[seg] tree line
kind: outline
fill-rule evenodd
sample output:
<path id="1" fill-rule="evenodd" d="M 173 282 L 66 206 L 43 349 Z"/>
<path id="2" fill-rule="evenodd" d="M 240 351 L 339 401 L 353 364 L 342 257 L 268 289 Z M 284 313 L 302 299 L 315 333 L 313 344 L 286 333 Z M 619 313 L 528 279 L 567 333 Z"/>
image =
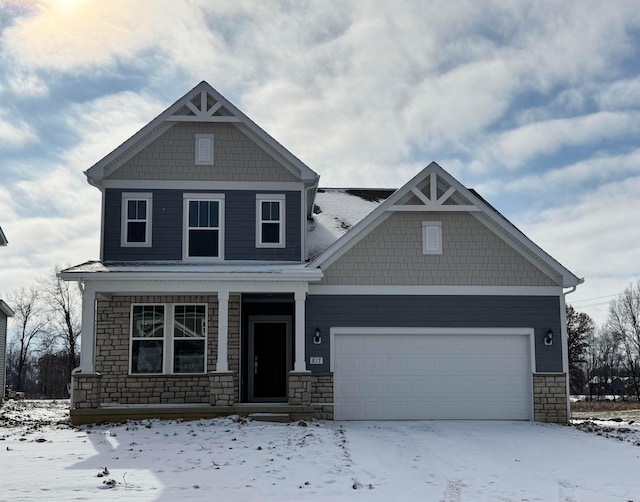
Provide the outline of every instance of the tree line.
<path id="1" fill-rule="evenodd" d="M 6 301 L 15 313 L 14 317 L 9 319 L 6 366 L 8 390 L 25 392 L 26 397 L 68 398 L 68 384 L 70 383 L 72 370 L 79 365 L 79 341 L 81 322 L 81 294 L 76 284 L 62 281 L 57 275 L 61 268 L 56 267 L 51 275 L 39 280 L 30 287 L 18 289 L 8 294 Z"/>
<path id="2" fill-rule="evenodd" d="M 566 309 L 567 322 L 570 386 L 571 393 L 575 395 L 583 395 L 591 399 L 607 396 L 626 396 L 640 400 L 640 280 L 634 284 L 630 284 L 623 292 L 610 302 L 607 321 L 599 328 L 587 314 L 578 312 L 568 304 Z"/>

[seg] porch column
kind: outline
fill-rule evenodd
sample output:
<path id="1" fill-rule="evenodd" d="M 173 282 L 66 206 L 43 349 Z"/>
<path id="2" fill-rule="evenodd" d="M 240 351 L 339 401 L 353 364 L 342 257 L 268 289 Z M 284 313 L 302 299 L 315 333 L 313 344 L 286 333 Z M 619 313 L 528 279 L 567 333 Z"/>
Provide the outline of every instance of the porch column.
<path id="1" fill-rule="evenodd" d="M 218 291 L 218 345 L 216 371 L 219 372 L 228 372 L 228 313 L 229 291 Z"/>
<path id="2" fill-rule="evenodd" d="M 305 355 L 305 310 L 306 292 L 295 291 L 295 353 L 294 372 L 307 371 Z"/>
<path id="3" fill-rule="evenodd" d="M 85 284 L 82 293 L 82 311 L 81 334 L 80 367 L 81 374 L 91 374 L 95 373 L 95 345 L 96 341 L 95 330 L 95 316 L 96 294 L 95 287 Z"/>

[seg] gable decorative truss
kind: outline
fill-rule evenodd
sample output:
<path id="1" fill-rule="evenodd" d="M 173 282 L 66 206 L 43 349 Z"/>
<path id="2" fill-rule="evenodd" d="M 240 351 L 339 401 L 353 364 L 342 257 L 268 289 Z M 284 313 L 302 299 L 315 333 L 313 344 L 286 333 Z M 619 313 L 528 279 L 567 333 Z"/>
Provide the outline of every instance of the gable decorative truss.
<path id="1" fill-rule="evenodd" d="M 220 101 L 216 100 L 214 96 L 207 90 L 203 89 L 190 100 L 186 101 L 184 106 L 166 118 L 167 121 L 184 122 L 213 122 L 240 123 L 241 119 L 228 111 Z"/>
<path id="2" fill-rule="evenodd" d="M 554 280 L 564 287 L 572 287 L 584 282 L 563 266 L 522 233 L 500 213 L 485 201 L 464 186 L 435 162 L 431 162 L 427 167 L 389 197 L 373 211 L 311 262 L 307 267 L 327 268 L 378 226 L 397 211 L 467 211 Z"/>
<path id="3" fill-rule="evenodd" d="M 468 212 L 481 211 L 476 205 L 461 203 L 454 203 L 454 195 L 459 194 L 459 190 L 455 186 L 448 185 L 445 191 L 439 194 L 438 189 L 438 183 L 447 186 L 445 180 L 434 171 L 429 173 L 428 182 L 424 187 L 420 188 L 416 185 L 410 187 L 410 194 L 416 196 L 418 204 L 414 203 L 394 203 L 386 211 L 464 211 Z M 428 193 L 424 193 L 425 187 Z"/>
<path id="4" fill-rule="evenodd" d="M 281 163 L 281 165 L 306 184 L 317 187 L 319 176 L 243 113 L 204 80 L 139 131 L 85 172 L 90 183 L 100 187 L 104 179 L 110 175 L 131 158 L 179 122 L 224 123 L 232 123 L 245 134 Z"/>

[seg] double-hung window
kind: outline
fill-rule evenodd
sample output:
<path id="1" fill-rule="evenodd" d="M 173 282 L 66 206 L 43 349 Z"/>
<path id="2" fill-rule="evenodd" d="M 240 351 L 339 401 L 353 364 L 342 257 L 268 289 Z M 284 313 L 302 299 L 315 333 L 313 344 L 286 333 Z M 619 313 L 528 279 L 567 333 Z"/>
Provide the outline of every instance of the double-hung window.
<path id="1" fill-rule="evenodd" d="M 256 194 L 256 247 L 267 247 L 276 248 L 285 247 L 285 194 Z"/>
<path id="2" fill-rule="evenodd" d="M 132 305 L 131 321 L 130 370 L 131 374 L 167 374 L 206 373 L 207 306 L 202 304 L 167 304 L 151 305 Z"/>
<path id="3" fill-rule="evenodd" d="M 151 241 L 152 193 L 141 193 L 125 192 L 122 194 L 121 246 L 126 247 L 151 247 Z"/>
<path id="4" fill-rule="evenodd" d="M 187 259 L 223 259 L 224 237 L 223 231 L 224 223 L 224 194 L 184 194 L 184 225 L 183 248 L 183 257 Z"/>

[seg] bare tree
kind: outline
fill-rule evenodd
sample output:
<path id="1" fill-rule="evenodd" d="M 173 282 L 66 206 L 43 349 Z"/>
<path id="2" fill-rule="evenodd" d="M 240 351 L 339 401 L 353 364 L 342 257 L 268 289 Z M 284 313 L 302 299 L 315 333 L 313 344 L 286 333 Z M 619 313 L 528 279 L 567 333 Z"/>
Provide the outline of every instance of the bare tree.
<path id="1" fill-rule="evenodd" d="M 15 313 L 12 323 L 16 326 L 13 332 L 13 338 L 11 342 L 11 348 L 14 360 L 13 386 L 15 390 L 22 390 L 27 365 L 32 351 L 36 349 L 45 334 L 48 320 L 43 310 L 40 292 L 37 287 L 33 286 L 27 289 L 22 287 L 8 295 L 8 301 Z"/>
<path id="2" fill-rule="evenodd" d="M 607 324 L 607 328 L 619 342 L 623 350 L 623 366 L 630 380 L 637 398 L 640 400 L 640 280 L 634 285 L 632 284 L 624 290 L 619 297 L 611 301 L 609 308 L 609 316 Z"/>
<path id="3" fill-rule="evenodd" d="M 80 335 L 81 319 L 80 313 L 81 305 L 81 298 L 79 288 L 59 278 L 60 267 L 56 267 L 52 275 L 40 281 L 39 285 L 41 289 L 43 300 L 50 319 L 49 331 L 52 345 L 61 350 L 64 355 L 66 368 L 65 376 L 70 382 L 72 370 L 77 366 L 78 346 L 78 340 Z M 51 349 L 48 353 L 54 353 Z"/>
<path id="4" fill-rule="evenodd" d="M 568 341 L 568 349 L 570 388 L 572 394 L 582 394 L 585 387 L 585 376 L 583 369 L 590 336 L 595 332 L 595 323 L 587 314 L 576 311 L 571 305 L 566 305 L 566 314 Z"/>

